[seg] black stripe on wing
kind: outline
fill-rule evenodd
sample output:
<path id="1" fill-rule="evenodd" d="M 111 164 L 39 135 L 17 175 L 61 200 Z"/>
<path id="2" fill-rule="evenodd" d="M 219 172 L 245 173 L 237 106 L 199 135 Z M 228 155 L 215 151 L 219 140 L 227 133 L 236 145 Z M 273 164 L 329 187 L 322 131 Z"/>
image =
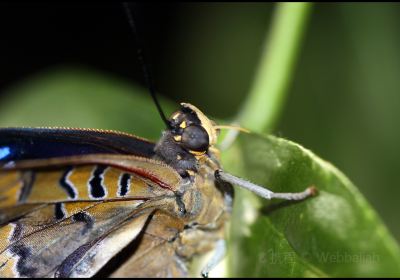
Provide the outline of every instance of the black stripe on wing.
<path id="1" fill-rule="evenodd" d="M 89 192 L 91 197 L 95 199 L 100 198 L 104 198 L 106 195 L 106 189 L 104 185 L 103 184 L 103 179 L 104 173 L 107 167 L 108 166 L 103 165 L 99 165 L 94 169 L 92 177 L 89 181 L 89 183 L 90 189 L 89 187 L 90 192 Z"/>
<path id="2" fill-rule="evenodd" d="M 130 186 L 131 174 L 127 173 L 123 173 L 121 177 L 119 178 L 118 187 L 118 196 L 125 196 L 130 190 L 129 191 Z"/>

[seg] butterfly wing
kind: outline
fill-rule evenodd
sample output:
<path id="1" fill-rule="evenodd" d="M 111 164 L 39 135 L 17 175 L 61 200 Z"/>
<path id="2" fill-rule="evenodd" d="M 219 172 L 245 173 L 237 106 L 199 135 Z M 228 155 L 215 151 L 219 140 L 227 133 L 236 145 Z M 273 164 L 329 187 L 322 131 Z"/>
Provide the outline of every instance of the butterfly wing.
<path id="1" fill-rule="evenodd" d="M 0 172 L 0 254 L 0 275 L 13 277 L 18 276 L 36 277 L 41 276 L 92 276 L 99 270 L 115 255 L 128 244 L 135 241 L 146 226 L 158 205 L 166 205 L 173 203 L 173 194 L 180 182 L 180 176 L 171 168 L 157 161 L 132 155 L 100 154 L 101 149 L 95 154 L 80 154 L 68 157 L 62 152 L 63 157 L 45 159 L 28 151 L 24 156 L 20 153 L 14 154 L 14 158 L 32 159 L 12 162 L 8 156 L 6 167 Z M 179 232 L 184 226 L 176 220 L 168 229 L 169 234 Z M 2 147 L 11 147 L 12 141 L 7 144 L 3 138 Z M 9 140 L 13 137 L 5 137 Z"/>
<path id="2" fill-rule="evenodd" d="M 148 141 L 130 134 L 106 130 L 84 129 L 60 128 L 0 128 L 0 162 L 15 161 L 29 159 L 42 159 L 67 156 L 104 153 L 111 154 L 126 154 L 149 158 L 154 156 L 154 143 Z"/>
<path id="3" fill-rule="evenodd" d="M 3 177 L 0 192 L 2 199 L 0 205 L 3 225 L 0 230 L 1 243 L 0 252 L 0 275 L 36 277 L 41 276 L 62 276 L 77 275 L 90 276 L 97 272 L 105 263 L 130 242 L 141 232 L 151 212 L 160 204 L 164 206 L 175 203 L 173 197 L 174 191 L 181 178 L 167 166 L 152 160 L 130 156 L 108 155 L 91 155 L 43 160 L 22 161 L 2 172 Z M 66 188 L 66 183 L 71 188 Z"/>
<path id="4" fill-rule="evenodd" d="M 112 271 L 111 277 L 124 278 L 133 276 L 143 278 L 155 277 L 160 278 L 172 277 L 174 278 L 187 276 L 187 269 L 184 258 L 178 252 L 181 245 L 176 238 L 183 229 L 183 225 L 181 221 L 162 212 L 156 211 L 150 218 L 148 224 L 141 234 L 141 238 L 140 242 L 135 250 L 135 254 L 129 256 L 126 260 L 123 265 Z"/>
<path id="5" fill-rule="evenodd" d="M 32 225 L 32 221 L 25 225 L 24 220 L 4 225 L 8 231 L 12 228 L 6 242 L 1 242 L 5 245 L 0 255 L 0 275 L 11 277 L 39 277 L 68 276 L 75 266 L 87 253 L 91 248 L 114 232 L 123 222 L 129 224 L 130 227 L 124 226 L 132 234 L 128 237 L 134 239 L 141 230 L 146 220 L 148 213 L 135 213 L 139 202 L 114 202 L 109 205 L 100 203 L 93 205 L 85 205 L 79 212 L 59 221 L 48 224 L 38 224 Z M 85 267 L 88 275 L 94 274 L 105 262 L 115 254 L 115 248 L 123 247 L 127 242 L 126 238 L 116 243 L 103 254 L 103 259 L 93 263 L 93 267 Z M 68 205 L 67 207 L 78 209 L 74 206 Z M 36 212 L 31 214 L 40 214 Z"/>

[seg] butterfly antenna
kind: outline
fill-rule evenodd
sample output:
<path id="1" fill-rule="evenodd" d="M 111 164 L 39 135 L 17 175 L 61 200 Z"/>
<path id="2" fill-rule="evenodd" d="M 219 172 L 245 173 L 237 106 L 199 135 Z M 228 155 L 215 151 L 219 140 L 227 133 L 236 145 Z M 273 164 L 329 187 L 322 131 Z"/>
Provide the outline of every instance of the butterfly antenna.
<path id="1" fill-rule="evenodd" d="M 142 43 L 135 23 L 134 14 L 130 8 L 127 2 L 123 2 L 122 4 L 126 14 L 128 21 L 129 25 L 137 43 L 137 53 L 138 59 L 141 65 L 144 74 L 145 82 L 149 90 L 153 100 L 162 119 L 168 128 L 171 128 L 171 125 L 169 121 L 166 117 L 157 98 L 153 80 L 151 72 L 149 68 L 146 64 L 144 58 Z"/>
<path id="2" fill-rule="evenodd" d="M 230 130 L 228 129 L 239 131 L 246 133 L 250 133 L 251 132 L 247 129 L 243 128 L 239 126 L 231 125 L 214 125 L 213 128 L 218 129 L 226 129 Z"/>

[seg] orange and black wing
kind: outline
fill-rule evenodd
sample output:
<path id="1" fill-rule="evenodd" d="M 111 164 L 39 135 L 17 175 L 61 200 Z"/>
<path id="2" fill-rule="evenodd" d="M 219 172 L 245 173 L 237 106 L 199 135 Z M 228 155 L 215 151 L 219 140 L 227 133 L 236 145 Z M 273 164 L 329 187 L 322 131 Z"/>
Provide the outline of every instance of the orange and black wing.
<path id="1" fill-rule="evenodd" d="M 79 141 L 75 143 L 71 138 L 63 139 L 52 135 L 49 146 L 60 145 L 60 154 L 54 148 L 55 158 L 42 156 L 29 149 L 40 146 L 37 130 L 29 148 L 27 139 L 10 141 L 10 134 L 2 140 L 3 162 L 7 162 L 0 172 L 0 276 L 5 277 L 46 277 L 91 276 L 95 274 L 120 251 L 135 240 L 146 240 L 143 235 L 160 207 L 174 202 L 174 192 L 180 183 L 180 176 L 171 168 L 157 161 L 135 155 L 126 155 L 118 154 L 117 145 L 114 153 L 104 154 L 101 147 L 105 140 L 96 143 L 97 132 L 93 138 L 84 142 L 87 147 L 80 153 L 70 156 L 63 151 L 61 143 L 74 143 L 73 149 L 79 149 Z M 170 238 L 184 226 L 176 219 L 162 235 L 160 239 Z M 27 149 L 23 152 L 11 149 L 17 146 Z M 9 147 L 13 153 L 6 154 L 4 147 Z M 96 149 L 96 153 L 87 153 L 88 148 Z M 185 270 L 179 270 L 178 276 L 182 276 Z M 114 149 L 111 143 L 107 149 Z M 159 269 L 171 269 L 166 266 Z M 18 158 L 23 160 L 9 160 Z"/>

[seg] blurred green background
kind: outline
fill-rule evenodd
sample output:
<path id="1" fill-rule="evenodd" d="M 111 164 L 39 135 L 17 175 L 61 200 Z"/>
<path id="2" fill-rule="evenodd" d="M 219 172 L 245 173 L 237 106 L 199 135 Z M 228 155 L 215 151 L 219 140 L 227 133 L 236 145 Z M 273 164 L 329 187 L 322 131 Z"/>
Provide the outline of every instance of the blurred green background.
<path id="1" fill-rule="evenodd" d="M 398 182 L 400 130 L 397 123 L 400 118 L 400 6 L 396 4 L 314 4 L 312 8 L 282 114 L 273 133 L 301 144 L 335 165 L 355 183 L 380 215 L 396 239 L 400 241 L 400 226 L 398 222 L 400 187 Z M 123 118 L 128 110 L 135 110 L 135 105 L 126 104 L 124 108 L 110 110 L 103 118 L 104 122 L 92 121 L 87 107 L 112 108 L 113 96 L 105 87 L 89 96 L 86 103 L 78 104 L 73 112 L 62 111 L 63 100 L 67 102 L 70 90 L 75 90 L 79 85 L 53 92 L 53 99 L 46 97 L 40 100 L 34 95 L 17 96 L 34 82 L 40 92 L 41 83 L 47 83 L 46 77 L 69 81 L 88 76 L 83 93 L 90 91 L 89 81 L 95 84 L 97 79 L 120 84 L 129 95 L 128 83 L 143 85 L 140 68 L 137 64 L 134 44 L 121 8 L 110 4 L 65 6 L 61 8 L 53 6 L 9 6 L 2 4 L 0 14 L 2 18 L 0 33 L 4 35 L 0 55 L 2 63 L 0 82 L 0 125 L 64 125 L 83 126 L 94 125 L 100 128 L 125 129 L 114 124 L 116 120 Z M 219 119 L 232 119 L 239 110 L 251 86 L 265 38 L 270 26 L 274 5 L 269 3 L 224 3 L 220 4 L 184 4 L 139 6 L 137 10 L 146 43 L 144 47 L 155 75 L 156 87 L 162 95 L 176 104 L 182 101 L 193 103 L 209 115 Z M 146 137 L 153 137 L 162 126 L 154 110 L 142 112 L 151 118 L 154 130 L 127 131 Z M 44 111 L 57 117 L 44 124 L 35 123 L 35 116 Z M 95 45 L 85 45 L 97 34 Z M 48 15 L 49 21 L 42 20 L 42 14 Z M 35 20 L 44 22 L 35 26 Z M 46 28 L 48 33 L 39 33 Z M 80 12 L 80 17 L 73 15 Z"/>

